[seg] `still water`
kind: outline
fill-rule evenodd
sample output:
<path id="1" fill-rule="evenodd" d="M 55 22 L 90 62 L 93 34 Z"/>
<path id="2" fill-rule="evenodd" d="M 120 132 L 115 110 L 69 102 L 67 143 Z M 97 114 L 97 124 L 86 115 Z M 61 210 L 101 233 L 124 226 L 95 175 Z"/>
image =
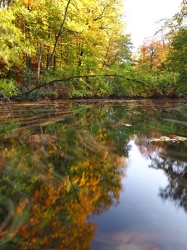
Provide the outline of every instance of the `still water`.
<path id="1" fill-rule="evenodd" d="M 0 249 L 7 249 L 88 250 L 187 250 L 187 103 L 180 101 L 162 100 L 154 101 L 103 101 L 93 100 L 89 102 L 85 101 L 63 102 L 64 101 L 29 103 L 0 103 Z"/>

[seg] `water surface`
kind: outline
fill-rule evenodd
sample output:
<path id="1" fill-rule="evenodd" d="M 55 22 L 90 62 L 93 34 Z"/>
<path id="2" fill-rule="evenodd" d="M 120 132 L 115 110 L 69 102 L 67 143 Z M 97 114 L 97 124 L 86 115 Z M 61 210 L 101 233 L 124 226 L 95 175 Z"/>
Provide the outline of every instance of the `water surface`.
<path id="1" fill-rule="evenodd" d="M 127 250 L 182 250 L 187 249 L 187 144 L 187 106 L 185 102 L 173 101 L 103 101 L 93 100 L 89 102 L 85 101 L 67 102 L 11 103 L 0 104 L 0 245 L 0 249 L 60 249 Z"/>

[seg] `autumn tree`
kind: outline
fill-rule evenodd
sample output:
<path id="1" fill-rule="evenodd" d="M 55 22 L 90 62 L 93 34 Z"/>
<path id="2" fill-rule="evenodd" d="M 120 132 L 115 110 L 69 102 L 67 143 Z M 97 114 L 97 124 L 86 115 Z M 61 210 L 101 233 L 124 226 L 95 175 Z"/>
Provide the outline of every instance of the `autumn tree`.
<path id="1" fill-rule="evenodd" d="M 159 70 L 159 71 L 163 71 L 165 68 L 164 62 L 166 58 L 167 52 L 168 51 L 167 44 L 160 40 L 153 40 L 155 39 L 149 40 L 148 39 L 144 41 L 143 45 L 141 45 L 139 49 L 138 66 L 140 66 L 143 70 L 144 68 L 146 69 L 150 72 L 152 72 L 155 68 Z"/>
<path id="2" fill-rule="evenodd" d="M 121 17 L 122 6 L 120 2 L 115 0 L 111 0 L 99 2 L 92 1 L 88 3 L 86 0 L 82 1 L 45 1 L 23 1 L 19 0 L 8 4 L 10 8 L 2 8 L 1 11 L 2 14 L 1 19 L 4 23 L 4 27 L 6 31 L 4 37 L 1 38 L 3 43 L 7 39 L 9 43 L 13 37 L 8 36 L 8 28 L 12 26 L 15 30 L 13 34 L 16 32 L 18 37 L 21 41 L 16 43 L 20 51 L 24 51 L 20 42 L 26 45 L 26 51 L 24 50 L 27 60 L 27 64 L 30 59 L 30 64 L 35 63 L 42 66 L 43 71 L 45 65 L 48 71 L 51 65 L 57 68 L 61 68 L 63 71 L 67 71 L 66 65 L 70 68 L 79 68 L 80 72 L 88 72 L 96 68 L 101 68 L 103 62 L 106 55 L 106 45 L 110 39 L 110 47 L 115 45 L 116 51 L 120 50 L 121 46 L 118 42 L 119 38 L 123 33 L 123 27 Z M 15 57 L 24 63 L 25 57 L 20 54 Z M 7 20 L 3 17 L 11 15 L 13 16 L 8 18 L 10 24 L 4 22 Z M 111 33 L 116 40 L 111 41 Z M 7 63 L 10 63 L 11 59 L 7 57 Z M 12 51 L 10 45 L 8 50 Z M 1 3 L 3 7 L 6 4 Z M 17 62 L 16 65 L 22 64 Z"/>

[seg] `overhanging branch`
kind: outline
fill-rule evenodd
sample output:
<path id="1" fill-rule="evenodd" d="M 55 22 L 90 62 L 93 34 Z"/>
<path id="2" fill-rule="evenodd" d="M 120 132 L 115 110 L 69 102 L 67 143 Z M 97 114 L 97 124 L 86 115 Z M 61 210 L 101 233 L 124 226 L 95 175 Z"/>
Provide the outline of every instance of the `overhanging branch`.
<path id="1" fill-rule="evenodd" d="M 87 78 L 102 77 L 109 77 L 124 78 L 126 80 L 131 81 L 142 84 L 146 82 L 145 81 L 143 82 L 144 81 L 139 81 L 139 80 L 123 76 L 124 75 L 110 74 L 105 74 L 101 75 L 84 75 L 74 76 L 62 79 L 58 79 L 48 82 L 44 84 L 39 85 L 35 87 L 26 93 L 26 95 L 30 94 L 32 92 L 37 89 L 48 86 L 49 85 L 53 85 L 51 84 L 62 82 L 69 81 L 73 79 L 83 78 Z"/>

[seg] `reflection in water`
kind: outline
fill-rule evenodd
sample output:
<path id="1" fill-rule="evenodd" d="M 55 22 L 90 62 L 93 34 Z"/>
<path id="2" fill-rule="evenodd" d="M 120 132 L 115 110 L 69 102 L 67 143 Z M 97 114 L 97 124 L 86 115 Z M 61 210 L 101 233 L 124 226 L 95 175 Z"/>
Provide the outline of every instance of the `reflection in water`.
<path id="1" fill-rule="evenodd" d="M 151 167 L 157 169 L 163 169 L 168 177 L 168 187 L 160 189 L 160 196 L 165 199 L 169 198 L 186 209 L 186 154 L 187 144 L 183 143 L 176 145 L 147 143 L 146 138 L 174 133 L 186 137 L 185 132 L 187 121 L 185 104 L 172 102 L 159 102 L 148 101 L 124 102 L 120 101 L 109 103 L 104 105 L 100 102 L 92 103 L 86 103 L 81 102 L 59 102 L 1 104 L 0 111 L 0 211 L 0 249 L 82 249 L 91 249 L 91 243 L 94 239 L 97 226 L 94 219 L 96 215 L 101 217 L 108 210 L 118 205 L 121 199 L 120 194 L 122 190 L 122 180 L 126 175 L 126 161 L 131 150 L 130 140 L 134 138 L 142 154 L 151 160 Z M 140 234 L 137 242 L 141 243 L 142 249 L 162 249 L 160 245 L 155 245 L 148 240 L 151 236 Z M 132 241 L 131 249 L 136 249 L 132 240 L 136 233 L 128 231 L 124 236 L 115 235 L 113 240 L 119 243 L 123 237 L 123 242 Z M 112 240 L 107 238 L 108 245 L 113 246 Z M 125 244 L 118 244 L 118 250 Z"/>
<path id="2" fill-rule="evenodd" d="M 166 187 L 160 187 L 160 197 L 165 200 L 174 201 L 175 205 L 179 207 L 183 207 L 186 212 L 187 212 L 187 142 L 180 143 L 168 142 L 150 143 L 144 142 L 138 138 L 137 143 L 139 146 L 140 151 L 146 158 L 151 160 L 150 167 L 155 169 L 159 169 L 163 170 L 166 175 L 168 179 L 168 183 Z"/>
<path id="3" fill-rule="evenodd" d="M 8 120 L 5 120 L 3 130 L 1 134 L 3 142 L 1 149 L 1 198 L 0 202 L 1 208 L 1 240 L 0 247 L 5 245 L 10 249 L 39 249 L 43 248 L 68 249 L 88 249 L 94 236 L 95 224 L 92 220 L 87 221 L 87 217 L 92 214 L 101 214 L 113 205 L 118 204 L 121 187 L 121 181 L 124 171 L 124 161 L 122 164 L 122 157 L 118 156 L 110 147 L 111 144 L 115 145 L 110 138 L 105 132 L 105 128 L 100 127 L 94 120 L 90 126 L 88 123 L 86 113 L 82 107 L 74 110 L 62 106 L 59 114 L 54 111 L 47 113 L 48 119 L 39 116 L 40 109 L 26 110 L 34 114 L 33 118 L 34 124 L 28 125 L 31 121 L 30 116 L 24 118 L 17 113 L 20 109 L 11 111 L 15 113 L 9 127 L 7 127 Z M 80 114 L 83 109 L 84 115 Z"/>
<path id="4" fill-rule="evenodd" d="M 131 149 L 129 155 L 127 173 L 127 177 L 122 180 L 125 186 L 125 192 L 121 191 L 120 198 L 120 203 L 117 208 L 113 208 L 101 217 L 97 217 L 98 229 L 93 245 L 94 250 L 100 249 L 104 250 L 107 249 L 112 250 L 125 249 L 129 250 L 133 249 L 137 250 L 141 250 L 145 249 L 150 250 L 156 249 L 171 250 L 181 250 L 186 249 L 187 244 L 186 235 L 187 226 L 186 221 L 186 216 L 182 210 L 176 210 L 172 203 L 166 202 L 164 204 L 158 195 L 159 187 L 167 183 L 167 177 L 163 175 L 163 171 L 149 168 L 150 160 L 143 158 L 134 142 L 130 141 Z"/>

